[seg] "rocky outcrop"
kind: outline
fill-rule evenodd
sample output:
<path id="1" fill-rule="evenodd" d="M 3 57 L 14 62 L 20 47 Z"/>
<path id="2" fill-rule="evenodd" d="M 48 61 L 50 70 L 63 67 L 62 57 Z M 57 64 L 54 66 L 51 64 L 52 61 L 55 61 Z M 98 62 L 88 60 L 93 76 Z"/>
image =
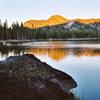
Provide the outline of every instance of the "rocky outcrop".
<path id="1" fill-rule="evenodd" d="M 43 62 L 42 62 L 33 55 L 25 54 L 26 55 L 18 56 L 11 56 L 9 57 L 5 60 L 0 62 L 0 100 L 37 100 L 74 100 L 74 96 L 73 94 L 69 92 L 69 90 L 76 87 L 77 86 L 76 82 L 72 79 L 72 77 L 63 72 L 53 68 L 47 64 Z"/>
<path id="2" fill-rule="evenodd" d="M 82 33 L 82 31 L 89 32 L 100 32 L 100 22 L 92 23 L 87 24 L 81 23 L 77 21 L 71 21 L 63 24 L 52 26 L 41 28 L 42 29 L 47 31 L 51 31 L 52 33 L 52 31 L 65 32 L 77 31 L 81 31 Z"/>

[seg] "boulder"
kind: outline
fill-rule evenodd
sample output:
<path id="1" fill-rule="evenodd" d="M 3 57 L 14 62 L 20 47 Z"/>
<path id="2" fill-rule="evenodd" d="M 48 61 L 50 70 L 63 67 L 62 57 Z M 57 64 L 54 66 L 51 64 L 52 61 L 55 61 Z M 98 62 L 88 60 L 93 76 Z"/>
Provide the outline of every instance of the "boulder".
<path id="1" fill-rule="evenodd" d="M 72 79 L 72 77 L 67 74 L 63 72 L 53 68 L 44 62 L 42 62 L 33 55 L 27 54 L 19 56 L 11 56 L 6 59 L 6 60 L 0 62 L 0 100 L 37 100 L 74 100 L 74 96 L 69 90 L 73 88 L 77 87 L 77 83 Z"/>

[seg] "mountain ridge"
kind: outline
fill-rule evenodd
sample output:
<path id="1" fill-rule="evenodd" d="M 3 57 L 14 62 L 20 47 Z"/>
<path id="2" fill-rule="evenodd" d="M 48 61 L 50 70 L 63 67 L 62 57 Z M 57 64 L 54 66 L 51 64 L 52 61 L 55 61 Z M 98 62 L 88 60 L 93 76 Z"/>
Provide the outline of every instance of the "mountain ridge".
<path id="1" fill-rule="evenodd" d="M 38 28 L 42 27 L 51 26 L 58 25 L 70 22 L 79 22 L 83 24 L 87 24 L 96 23 L 100 22 L 100 21 L 99 17 L 98 19 L 93 18 L 87 19 L 78 19 L 80 18 L 70 20 L 70 19 L 65 18 L 62 16 L 58 15 L 54 15 L 52 16 L 46 20 L 29 20 L 25 22 L 24 22 L 23 26 L 25 27 L 32 28 Z"/>
<path id="2" fill-rule="evenodd" d="M 47 26 L 40 29 L 42 29 L 47 31 L 56 32 L 54 31 L 59 32 L 65 32 L 63 31 L 68 32 L 77 31 L 84 32 L 82 31 L 87 32 L 100 32 L 100 22 L 97 22 L 86 24 L 76 21 L 71 21 L 63 24 L 50 26 L 49 27 Z"/>

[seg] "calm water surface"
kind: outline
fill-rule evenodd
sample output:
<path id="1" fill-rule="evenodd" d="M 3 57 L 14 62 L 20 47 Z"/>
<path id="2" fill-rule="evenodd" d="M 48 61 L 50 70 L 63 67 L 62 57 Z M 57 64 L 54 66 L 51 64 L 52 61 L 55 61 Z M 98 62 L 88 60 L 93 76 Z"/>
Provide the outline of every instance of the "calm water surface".
<path id="1" fill-rule="evenodd" d="M 4 46 L 0 46 L 0 60 L 2 60 L 12 55 L 19 55 L 27 53 L 32 54 L 33 54 L 44 62 L 46 62 L 50 65 L 57 69 L 61 70 L 67 73 L 73 77 L 78 84 L 78 86 L 77 88 L 72 90 L 78 97 L 83 98 L 85 99 L 83 100 L 100 100 L 100 42 L 96 41 L 95 42 L 91 41 L 72 42 L 69 41 L 57 41 L 53 42 L 34 42 L 18 44 L 12 44 L 8 43 Z"/>

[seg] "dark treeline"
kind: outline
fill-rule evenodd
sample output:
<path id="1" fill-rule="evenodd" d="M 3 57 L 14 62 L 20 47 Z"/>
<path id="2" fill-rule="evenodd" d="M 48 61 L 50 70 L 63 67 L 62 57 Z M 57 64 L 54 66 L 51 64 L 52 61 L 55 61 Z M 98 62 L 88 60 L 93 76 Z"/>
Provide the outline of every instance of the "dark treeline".
<path id="1" fill-rule="evenodd" d="M 20 25 L 18 22 L 14 23 L 9 27 L 8 26 L 7 19 L 2 25 L 1 20 L 0 23 L 0 40 L 18 40 L 33 39 L 60 39 L 75 38 L 100 38 L 100 32 L 94 31 L 90 32 L 92 31 L 87 31 L 83 30 L 79 31 L 72 31 L 60 29 L 54 30 L 53 31 L 49 30 L 49 27 L 43 28 L 34 29 L 30 29 L 25 27 L 24 28 L 22 22 Z"/>

